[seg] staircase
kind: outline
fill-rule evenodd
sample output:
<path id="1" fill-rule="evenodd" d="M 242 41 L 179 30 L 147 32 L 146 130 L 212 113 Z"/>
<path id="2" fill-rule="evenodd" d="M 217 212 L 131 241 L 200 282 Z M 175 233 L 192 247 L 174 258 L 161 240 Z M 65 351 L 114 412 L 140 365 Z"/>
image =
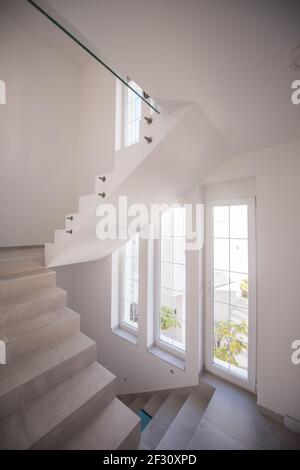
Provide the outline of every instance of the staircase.
<path id="1" fill-rule="evenodd" d="M 97 210 L 104 203 L 110 203 L 115 209 L 117 218 L 116 229 L 124 231 L 124 227 L 119 225 L 119 197 L 126 195 L 128 208 L 133 204 L 142 204 L 149 209 L 151 204 L 173 204 L 179 201 L 185 193 L 196 185 L 226 159 L 232 154 L 226 143 L 204 115 L 198 105 L 184 103 L 171 112 L 166 109 L 158 116 L 154 116 L 151 126 L 145 124 L 144 119 L 141 120 L 141 136 L 151 136 L 153 140 L 149 145 L 142 137 L 140 142 L 115 153 L 115 169 L 111 174 L 97 176 L 95 182 L 95 193 L 79 197 L 78 212 L 67 215 L 64 229 L 55 230 L 54 242 L 45 244 L 46 266 L 52 267 L 101 259 L 114 252 L 124 243 L 124 239 L 120 239 L 117 234 L 116 239 L 98 239 L 96 233 L 97 224 L 100 220 Z M 147 110 L 143 106 L 143 115 L 147 114 Z"/>
<path id="2" fill-rule="evenodd" d="M 95 342 L 80 332 L 80 316 L 67 307 L 67 292 L 55 286 L 56 272 L 44 268 L 44 250 L 40 248 L 27 248 L 23 249 L 0 249 L 0 449 L 134 449 L 138 447 L 140 438 L 140 420 L 135 414 L 116 398 L 116 377 L 97 362 L 97 354 Z"/>
<path id="3" fill-rule="evenodd" d="M 209 403 L 208 395 L 201 395 L 196 387 L 190 387 L 190 388 L 167 391 L 160 391 L 149 394 L 127 395 L 118 397 L 132 410 L 137 413 L 142 409 L 152 419 L 142 432 L 141 437 L 140 450 L 182 450 L 191 448 L 190 445 Z"/>

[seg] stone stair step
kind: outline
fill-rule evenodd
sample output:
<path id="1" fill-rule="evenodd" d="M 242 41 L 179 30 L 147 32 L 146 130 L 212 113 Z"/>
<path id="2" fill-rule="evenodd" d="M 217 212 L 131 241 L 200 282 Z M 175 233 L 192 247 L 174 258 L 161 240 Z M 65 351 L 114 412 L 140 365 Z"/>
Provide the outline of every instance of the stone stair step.
<path id="1" fill-rule="evenodd" d="M 160 450 L 175 450 L 186 449 L 195 432 L 196 429 L 208 405 L 208 402 L 199 396 L 194 394 L 190 394 L 184 403 L 160 442 L 156 448 Z"/>
<path id="2" fill-rule="evenodd" d="M 164 400 L 156 394 L 154 393 L 152 396 L 143 407 L 143 409 L 149 416 L 153 417 L 156 413 L 162 404 Z"/>
<path id="3" fill-rule="evenodd" d="M 147 402 L 147 398 L 146 398 L 143 396 L 138 396 L 130 403 L 129 407 L 134 413 L 138 413 L 144 406 Z"/>
<path id="4" fill-rule="evenodd" d="M 67 302 L 67 292 L 57 287 L 47 287 L 45 288 L 37 289 L 30 291 L 25 294 L 13 298 L 5 299 L 0 301 L 0 329 L 1 329 L 8 325 L 17 321 L 21 321 L 31 317 L 46 313 L 50 311 L 65 307 Z"/>
<path id="5" fill-rule="evenodd" d="M 120 401 L 128 407 L 129 407 L 130 403 L 132 403 L 132 402 L 134 398 L 132 394 L 122 394 L 124 395 L 119 395 L 118 398 Z"/>
<path id="6" fill-rule="evenodd" d="M 18 359 L 37 350 L 62 341 L 80 331 L 80 315 L 65 306 L 63 309 L 52 311 L 45 314 L 23 320 L 10 325 L 0 332 L 0 341 L 5 344 L 5 354 L 4 363 L 0 357 L 0 363 L 5 364 L 9 363 Z"/>
<path id="7" fill-rule="evenodd" d="M 50 390 L 47 394 L 36 400 L 19 412 L 11 415 L 0 422 L 0 449 L 35 449 L 39 450 L 48 449 L 58 449 L 65 441 L 84 427 L 96 414 L 113 400 L 116 390 L 116 379 L 106 368 L 95 362 Z"/>
<path id="8" fill-rule="evenodd" d="M 36 247 L 32 248 L 24 248 L 0 249 L 0 275 L 17 273 L 35 270 L 36 269 L 42 269 L 44 265 L 44 247 Z"/>
<path id="9" fill-rule="evenodd" d="M 62 445 L 61 450 L 133 450 L 138 448 L 140 439 L 140 418 L 128 408 L 118 399 L 114 397 L 114 400 L 105 408 L 81 431 L 77 434 L 73 436 Z"/>
<path id="10" fill-rule="evenodd" d="M 55 271 L 43 269 L 39 270 L 29 271 L 23 273 L 19 273 L 11 274 L 0 275 L 0 300 L 22 295 L 34 289 L 42 288 L 51 287 L 55 286 L 56 275 Z"/>
<path id="11" fill-rule="evenodd" d="M 82 333 L 78 333 L 64 341 L 41 351 L 36 352 L 5 366 L 1 366 L 0 373 L 0 420 L 30 403 L 49 391 L 52 388 L 73 375 L 96 360 L 96 343 Z"/>
<path id="12" fill-rule="evenodd" d="M 183 404 L 186 398 L 179 396 L 175 396 L 170 394 L 158 410 L 155 415 L 146 427 L 142 433 L 142 442 L 150 449 L 154 450 L 161 440 Z"/>

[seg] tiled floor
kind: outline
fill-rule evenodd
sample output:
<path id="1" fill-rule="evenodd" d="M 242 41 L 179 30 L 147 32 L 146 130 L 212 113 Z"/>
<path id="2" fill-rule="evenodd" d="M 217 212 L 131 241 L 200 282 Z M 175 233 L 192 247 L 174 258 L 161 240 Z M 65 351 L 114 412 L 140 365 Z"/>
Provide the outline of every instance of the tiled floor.
<path id="1" fill-rule="evenodd" d="M 249 449 L 300 449 L 300 434 L 294 433 L 286 428 L 280 423 L 266 416 L 259 411 L 256 404 L 256 396 L 208 373 L 204 373 L 199 380 L 214 387 L 215 391 L 192 442 L 194 449 L 206 448 L 209 449 L 216 449 L 231 448 L 238 449 L 242 448 Z"/>

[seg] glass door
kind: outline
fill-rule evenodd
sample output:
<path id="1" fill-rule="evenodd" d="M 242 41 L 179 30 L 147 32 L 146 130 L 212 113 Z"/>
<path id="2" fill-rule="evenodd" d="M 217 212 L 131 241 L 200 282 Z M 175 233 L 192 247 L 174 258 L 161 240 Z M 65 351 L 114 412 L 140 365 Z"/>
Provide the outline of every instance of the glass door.
<path id="1" fill-rule="evenodd" d="M 208 287 L 208 342 L 207 366 L 215 372 L 231 378 L 236 382 L 247 384 L 247 388 L 254 390 L 255 386 L 255 289 L 254 209 L 255 205 L 253 199 L 245 201 L 235 201 L 215 203 L 209 207 L 210 230 L 209 239 L 210 250 L 207 289 Z"/>

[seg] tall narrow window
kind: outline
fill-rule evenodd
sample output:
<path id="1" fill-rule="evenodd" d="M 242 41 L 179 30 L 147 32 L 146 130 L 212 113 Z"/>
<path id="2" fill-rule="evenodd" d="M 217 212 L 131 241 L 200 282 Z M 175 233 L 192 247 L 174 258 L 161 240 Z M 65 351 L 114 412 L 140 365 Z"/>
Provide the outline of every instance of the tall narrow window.
<path id="1" fill-rule="evenodd" d="M 252 204 L 246 202 L 233 204 L 216 205 L 212 207 L 212 287 L 211 291 L 212 323 L 211 339 L 212 343 L 212 364 L 227 373 L 238 377 L 249 382 L 253 373 L 254 351 L 253 332 L 254 308 L 253 295 L 255 287 L 254 282 L 255 273 L 253 267 L 254 260 L 253 245 L 253 229 Z"/>
<path id="2" fill-rule="evenodd" d="M 185 275 L 186 268 L 185 245 L 185 209 L 182 207 L 168 209 L 161 217 L 161 233 L 159 255 L 159 277 L 158 300 L 158 310 L 157 341 L 185 352 L 186 298 L 185 294 L 186 290 Z"/>
<path id="3" fill-rule="evenodd" d="M 127 87 L 126 92 L 126 105 L 125 110 L 126 114 L 125 121 L 125 145 L 128 146 L 139 142 L 140 134 L 141 107 L 142 100 L 138 95 L 134 93 L 131 89 Z M 142 91 L 138 85 L 134 81 L 130 81 L 129 84 L 132 88 L 142 94 Z"/>
<path id="4" fill-rule="evenodd" d="M 138 306 L 139 298 L 138 300 L 139 282 L 139 235 L 127 242 L 122 250 L 121 257 L 121 293 L 121 305 L 120 307 L 121 317 L 120 321 L 121 325 L 130 327 L 136 329 L 138 328 Z"/>

